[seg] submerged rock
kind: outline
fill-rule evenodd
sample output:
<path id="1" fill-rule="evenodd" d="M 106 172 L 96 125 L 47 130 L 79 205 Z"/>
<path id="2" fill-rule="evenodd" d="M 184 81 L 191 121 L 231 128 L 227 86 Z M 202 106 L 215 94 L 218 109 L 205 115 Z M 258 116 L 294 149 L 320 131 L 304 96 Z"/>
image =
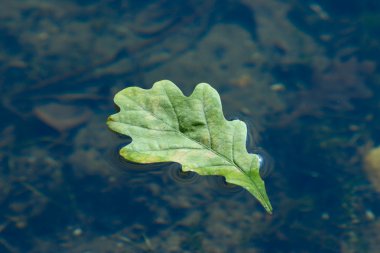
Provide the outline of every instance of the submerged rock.
<path id="1" fill-rule="evenodd" d="M 380 191 L 380 146 L 378 147 L 373 148 L 366 153 L 364 157 L 364 168 L 368 178 L 374 187 L 379 193 Z"/>
<path id="2" fill-rule="evenodd" d="M 78 126 L 88 121 L 92 114 L 91 110 L 86 107 L 80 106 L 66 105 L 58 103 L 48 103 L 50 104 L 41 105 L 34 108 L 34 114 L 42 121 L 46 124 L 60 132 L 66 131 L 73 128 Z"/>

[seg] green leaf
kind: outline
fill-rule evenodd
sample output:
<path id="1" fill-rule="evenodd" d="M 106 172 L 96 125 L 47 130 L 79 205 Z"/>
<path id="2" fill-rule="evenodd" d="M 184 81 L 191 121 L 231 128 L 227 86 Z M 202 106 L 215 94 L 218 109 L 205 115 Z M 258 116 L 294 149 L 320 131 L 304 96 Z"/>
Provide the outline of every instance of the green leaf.
<path id="1" fill-rule="evenodd" d="M 245 123 L 239 120 L 228 121 L 224 118 L 219 93 L 208 84 L 204 83 L 198 84 L 191 96 L 186 97 L 176 85 L 170 81 L 164 80 L 155 83 L 151 89 L 147 90 L 137 87 L 129 87 L 117 93 L 114 99 L 115 104 L 120 108 L 120 112 L 110 116 L 107 121 L 108 127 L 114 131 L 132 137 L 132 142 L 120 150 L 120 155 L 130 161 L 138 163 L 173 162 L 181 163 L 183 171 L 192 171 L 202 175 L 217 175 L 224 176 L 227 182 L 243 187 L 259 200 L 268 213 L 272 213 L 272 208 L 266 192 L 264 182 L 259 175 L 259 156 L 255 154 L 249 154 L 246 149 L 247 128 Z"/>

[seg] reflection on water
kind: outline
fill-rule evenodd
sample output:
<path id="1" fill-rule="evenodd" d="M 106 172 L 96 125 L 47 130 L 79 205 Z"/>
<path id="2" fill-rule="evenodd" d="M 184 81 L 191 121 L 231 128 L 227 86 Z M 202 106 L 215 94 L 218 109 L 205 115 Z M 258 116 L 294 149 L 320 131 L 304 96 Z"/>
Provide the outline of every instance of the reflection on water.
<path id="1" fill-rule="evenodd" d="M 379 98 L 379 5 L 377 1 L 284 1 L 276 0 L 104 1 L 78 1 L 16 0 L 2 1 L 0 11 L 0 192 L 0 252 L 303 252 L 378 252 L 380 217 L 377 156 L 370 156 L 380 147 Z M 108 115 L 114 113 L 113 96 L 120 89 L 130 86 L 149 88 L 156 80 L 171 79 L 187 94 L 200 82 L 208 82 L 219 91 L 227 118 L 238 118 L 246 122 L 249 130 L 247 149 L 263 158 L 260 172 L 265 181 L 274 210 L 273 216 L 267 215 L 249 193 L 225 182 L 222 177 L 200 177 L 193 173 L 181 172 L 179 165 L 172 163 L 141 165 L 127 162 L 118 155 L 118 150 L 131 141 L 109 131 L 105 123 Z"/>

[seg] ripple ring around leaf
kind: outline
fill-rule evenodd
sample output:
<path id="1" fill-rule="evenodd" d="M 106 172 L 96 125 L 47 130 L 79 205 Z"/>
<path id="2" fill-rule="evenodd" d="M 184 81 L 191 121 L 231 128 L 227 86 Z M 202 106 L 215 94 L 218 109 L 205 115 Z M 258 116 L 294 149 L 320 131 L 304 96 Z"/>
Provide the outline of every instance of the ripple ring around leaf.
<path id="1" fill-rule="evenodd" d="M 260 167 L 259 168 L 261 178 L 265 179 L 266 178 L 272 173 L 274 167 L 274 163 L 273 159 L 266 151 L 261 148 L 255 148 L 253 151 L 253 153 L 257 155 L 259 158 Z"/>
<path id="2" fill-rule="evenodd" d="M 169 166 L 168 171 L 169 176 L 175 181 L 180 183 L 189 184 L 195 183 L 199 178 L 200 177 L 197 173 L 189 171 L 186 172 L 182 171 L 181 167 L 177 164 L 173 164 L 173 166 Z"/>

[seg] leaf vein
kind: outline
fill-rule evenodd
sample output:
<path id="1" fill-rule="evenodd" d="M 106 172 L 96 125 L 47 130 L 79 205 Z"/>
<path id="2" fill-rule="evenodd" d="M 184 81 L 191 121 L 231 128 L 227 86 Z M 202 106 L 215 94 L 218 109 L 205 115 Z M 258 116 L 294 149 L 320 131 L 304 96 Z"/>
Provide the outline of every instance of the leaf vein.
<path id="1" fill-rule="evenodd" d="M 209 127 L 209 123 L 207 117 L 206 118 L 205 105 L 205 98 L 204 94 L 205 96 L 204 90 L 206 89 L 203 89 L 202 92 L 203 99 L 202 100 L 202 109 L 205 120 L 207 130 L 209 139 L 209 145 L 211 149 L 213 148 L 213 144 L 211 132 Z"/>
<path id="2" fill-rule="evenodd" d="M 203 148 L 186 147 L 171 147 L 169 148 L 162 148 L 155 150 L 157 149 L 145 150 L 141 150 L 138 152 L 153 152 L 162 151 L 179 150 L 183 149 L 186 150 L 203 150 Z"/>
<path id="3" fill-rule="evenodd" d="M 150 130 L 162 132 L 176 132 L 175 130 L 161 129 L 157 129 L 149 128 L 145 126 L 134 125 L 126 122 L 127 123 L 123 123 L 125 124 L 132 127 L 136 127 Z"/>
<path id="4" fill-rule="evenodd" d="M 176 110 L 169 96 L 165 87 L 163 87 L 163 89 L 167 98 L 168 98 L 169 103 L 174 113 L 175 117 L 177 121 L 177 129 L 180 129 L 180 124 L 178 115 Z"/>

